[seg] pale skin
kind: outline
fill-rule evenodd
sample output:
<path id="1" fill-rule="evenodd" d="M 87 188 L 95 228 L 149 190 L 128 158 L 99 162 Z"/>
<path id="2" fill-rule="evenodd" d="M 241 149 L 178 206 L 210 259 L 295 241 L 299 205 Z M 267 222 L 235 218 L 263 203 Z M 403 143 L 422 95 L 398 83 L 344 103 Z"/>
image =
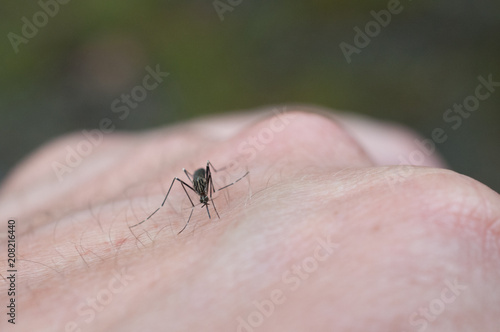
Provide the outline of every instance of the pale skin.
<path id="1" fill-rule="evenodd" d="M 84 137 L 79 134 L 63 137 L 41 148 L 17 167 L 0 188 L 1 248 L 6 248 L 7 219 L 16 219 L 17 259 L 16 326 L 8 324 L 6 312 L 8 283 L 0 277 L 1 331 L 439 331 L 498 331 L 500 320 L 500 196 L 478 181 L 445 169 L 436 152 L 425 156 L 424 167 L 400 166 L 397 156 L 415 151 L 412 133 L 402 128 L 352 116 L 336 115 L 304 107 L 288 107 L 287 116 L 267 111 L 210 118 L 141 133 L 104 135 L 104 140 L 59 182 L 52 166 L 53 161 L 65 162 L 67 145 L 75 148 Z M 189 225 L 179 236 L 188 210 L 177 214 L 172 203 L 159 210 L 151 220 L 131 229 L 159 206 L 175 175 L 186 181 L 181 168 L 193 172 L 210 161 L 218 168 L 231 163 L 231 171 L 211 174 L 219 187 L 249 170 L 249 177 L 213 196 L 220 218 L 197 205 Z M 171 199 L 186 202 L 182 187 L 175 185 Z M 2 249 L 0 272 L 6 278 L 6 250 Z"/>

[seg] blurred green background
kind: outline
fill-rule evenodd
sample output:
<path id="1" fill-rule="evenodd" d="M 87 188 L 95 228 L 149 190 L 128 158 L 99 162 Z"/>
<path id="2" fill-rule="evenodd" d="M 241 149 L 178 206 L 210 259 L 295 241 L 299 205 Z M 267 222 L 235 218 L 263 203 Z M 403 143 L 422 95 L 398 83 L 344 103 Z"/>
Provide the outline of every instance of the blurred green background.
<path id="1" fill-rule="evenodd" d="M 119 129 L 134 130 L 164 125 L 197 116 L 280 103 L 310 103 L 341 110 L 348 110 L 405 124 L 428 138 L 435 127 L 445 128 L 449 138 L 439 149 L 454 170 L 477 179 L 500 193 L 499 119 L 500 88 L 454 131 L 443 119 L 444 111 L 474 92 L 479 74 L 500 82 L 500 2 L 483 0 L 401 1 L 402 11 L 358 54 L 352 54 L 352 62 L 348 64 L 339 46 L 341 42 L 353 43 L 355 26 L 362 28 L 373 19 L 369 11 L 386 9 L 389 1 L 372 1 L 222 0 L 233 9 L 224 13 L 221 21 L 212 1 L 73 1 L 59 5 L 58 12 L 46 21 L 35 36 L 18 45 L 17 54 L 8 38 L 11 32 L 22 36 L 23 16 L 30 20 L 43 9 L 37 1 L 3 2 L 0 24 L 3 40 L 0 44 L 0 129 L 0 179 L 24 156 L 47 140 L 74 130 L 97 127 L 102 117 L 109 117 Z M 112 101 L 142 82 L 146 66 L 157 66 L 171 74 L 135 108 L 124 121 L 111 111 Z"/>

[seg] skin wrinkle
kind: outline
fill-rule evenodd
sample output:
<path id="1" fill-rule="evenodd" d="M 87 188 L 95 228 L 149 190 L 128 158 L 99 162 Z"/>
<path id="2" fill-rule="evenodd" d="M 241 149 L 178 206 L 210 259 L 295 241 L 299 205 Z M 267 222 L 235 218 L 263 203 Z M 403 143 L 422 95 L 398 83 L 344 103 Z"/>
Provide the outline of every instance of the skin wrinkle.
<path id="1" fill-rule="evenodd" d="M 37 307 L 25 307 L 22 312 L 43 331 L 40 322 L 55 319 L 62 324 L 76 319 L 84 330 L 118 330 L 123 331 L 164 329 L 166 321 L 169 329 L 192 330 L 236 330 L 236 316 L 247 317 L 255 308 L 252 302 L 267 299 L 274 288 L 284 288 L 287 299 L 257 330 L 268 331 L 277 326 L 289 331 L 330 329 L 334 326 L 350 331 L 409 330 L 408 315 L 439 295 L 445 278 L 454 278 L 459 273 L 469 288 L 428 328 L 435 331 L 446 322 L 460 318 L 479 302 L 485 316 L 494 317 L 495 303 L 494 273 L 472 276 L 457 258 L 475 245 L 459 225 L 482 211 L 466 197 L 480 194 L 469 189 L 456 190 L 473 182 L 451 172 L 426 168 L 414 168 L 411 176 L 398 183 L 391 189 L 385 176 L 398 172 L 398 167 L 370 167 L 371 161 L 340 131 L 321 116 L 299 113 L 299 120 L 280 133 L 249 164 L 251 180 L 230 188 L 228 201 L 221 194 L 216 202 L 221 218 L 209 220 L 205 211 L 197 208 L 186 232 L 177 237 L 174 232 L 181 223 L 173 210 L 165 207 L 158 216 L 131 232 L 128 228 L 156 208 L 173 176 L 179 175 L 185 159 L 195 167 L 208 156 L 216 162 L 232 159 L 240 143 L 266 126 L 268 120 L 250 125 L 227 141 L 204 150 L 203 142 L 191 148 L 183 158 L 163 152 L 150 158 L 160 158 L 154 165 L 169 161 L 154 174 L 145 174 L 133 179 L 139 182 L 137 188 L 110 181 L 117 188 L 106 193 L 114 197 L 97 199 L 73 209 L 61 219 L 27 233 L 34 241 L 32 250 L 24 246 L 22 253 L 28 259 L 57 268 L 61 274 L 33 262 L 23 267 L 25 285 L 36 287 L 31 295 L 36 299 Z M 76 306 L 105 288 L 111 277 L 110 269 L 127 266 L 134 280 L 87 325 L 76 312 Z M 341 246 L 291 293 L 281 279 L 281 274 L 311 255 L 317 237 L 324 238 L 329 233 Z M 473 231 L 482 234 L 494 224 L 488 213 L 486 218 L 471 221 Z M 473 185 L 493 207 L 499 196 L 482 185 Z M 442 224 L 424 216 L 447 215 L 455 219 Z M 115 176 L 126 177 L 135 168 L 124 165 Z M 75 291 L 58 298 L 56 291 L 66 287 Z M 49 305 L 50 301 L 61 303 L 65 308 L 57 312 Z M 135 157 L 122 159 L 128 163 L 136 162 Z M 482 243 L 484 237 L 476 236 L 475 243 Z M 278 163 L 288 157 L 289 166 Z M 325 143 L 313 152 L 318 142 Z M 476 268 L 481 263 L 470 261 Z M 142 183 L 147 176 L 151 181 Z"/>

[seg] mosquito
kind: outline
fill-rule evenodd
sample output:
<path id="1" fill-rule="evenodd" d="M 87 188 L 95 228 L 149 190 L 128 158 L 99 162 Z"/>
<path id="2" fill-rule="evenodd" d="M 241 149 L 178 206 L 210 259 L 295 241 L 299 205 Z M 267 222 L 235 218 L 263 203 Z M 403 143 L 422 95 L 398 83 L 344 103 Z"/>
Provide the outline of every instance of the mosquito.
<path id="1" fill-rule="evenodd" d="M 186 189 L 187 187 L 189 189 L 199 196 L 200 203 L 202 204 L 201 208 L 205 207 L 210 220 L 211 217 L 208 206 L 210 200 L 219 220 L 220 217 L 213 201 L 212 194 L 233 185 L 238 182 L 249 174 L 249 170 L 241 177 L 235 181 L 217 190 L 215 190 L 213 183 L 211 169 L 215 172 L 221 171 L 225 169 L 225 167 L 218 170 L 214 167 L 210 161 L 207 161 L 206 168 L 199 168 L 192 174 L 183 167 L 183 171 L 191 183 L 191 185 L 182 180 L 177 177 L 173 179 L 169 189 L 160 207 L 159 207 L 150 215 L 142 221 L 128 228 L 133 228 L 147 221 L 163 207 L 173 186 L 176 181 L 180 183 L 188 198 L 192 206 L 189 218 L 184 226 L 177 234 L 180 234 L 188 225 L 194 210 L 195 206 Z"/>

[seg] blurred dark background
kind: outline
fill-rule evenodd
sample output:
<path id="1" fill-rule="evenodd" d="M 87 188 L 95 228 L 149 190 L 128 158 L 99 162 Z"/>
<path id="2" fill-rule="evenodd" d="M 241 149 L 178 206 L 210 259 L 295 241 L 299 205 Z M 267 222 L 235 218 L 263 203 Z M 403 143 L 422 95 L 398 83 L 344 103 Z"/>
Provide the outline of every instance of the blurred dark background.
<path id="1" fill-rule="evenodd" d="M 35 1 L 9 1 L 2 4 L 0 27 L 3 37 L 0 47 L 0 65 L 0 180 L 24 156 L 48 140 L 69 131 L 97 127 L 102 117 L 109 117 L 119 129 L 136 130 L 164 125 L 198 116 L 279 103 L 310 103 L 341 110 L 347 110 L 405 124 L 428 138 L 435 127 L 445 128 L 449 140 L 437 146 L 453 170 L 474 177 L 500 193 L 499 156 L 500 88 L 454 131 L 442 118 L 446 110 L 473 93 L 478 83 L 477 77 L 492 75 L 494 81 L 500 81 L 500 2 L 483 0 L 401 1 L 402 9 L 359 54 L 353 54 L 349 65 L 339 46 L 342 41 L 353 45 L 356 25 L 362 29 L 373 18 L 370 12 L 388 8 L 388 1 L 223 0 L 216 3 L 231 7 L 220 17 L 212 1 L 71 1 L 54 7 L 55 0 L 42 0 L 53 15 L 36 14 L 44 7 Z M 145 66 L 156 67 L 171 74 L 122 120 L 111 110 L 113 101 L 139 84 L 147 73 Z M 40 26 L 37 33 L 21 42 L 13 34 L 23 38 L 23 24 L 36 20 Z M 13 38 L 19 43 L 13 48 Z"/>

